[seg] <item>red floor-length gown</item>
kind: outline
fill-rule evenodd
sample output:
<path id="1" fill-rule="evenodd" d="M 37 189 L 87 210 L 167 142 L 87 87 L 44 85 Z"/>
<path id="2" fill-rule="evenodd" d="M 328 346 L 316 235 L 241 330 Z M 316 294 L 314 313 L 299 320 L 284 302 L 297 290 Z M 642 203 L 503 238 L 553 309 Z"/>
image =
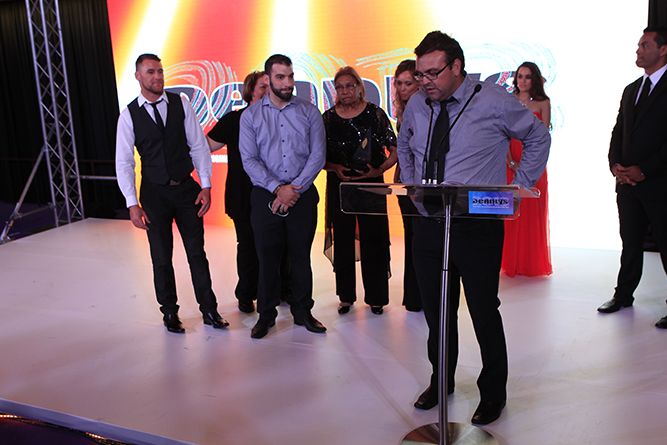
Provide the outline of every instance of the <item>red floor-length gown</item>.
<path id="1" fill-rule="evenodd" d="M 502 271 L 511 278 L 517 275 L 536 276 L 552 274 L 549 233 L 548 206 L 548 191 L 547 174 L 546 169 L 535 186 L 541 193 L 540 198 L 524 198 L 520 205 L 520 216 L 515 220 L 505 220 L 505 234 L 502 264 Z M 520 141 L 512 139 L 510 143 L 510 149 L 513 160 L 521 160 L 522 146 Z M 509 184 L 513 180 L 514 173 L 508 166 L 507 174 Z M 541 120 L 541 116 L 538 112 L 534 114 Z"/>

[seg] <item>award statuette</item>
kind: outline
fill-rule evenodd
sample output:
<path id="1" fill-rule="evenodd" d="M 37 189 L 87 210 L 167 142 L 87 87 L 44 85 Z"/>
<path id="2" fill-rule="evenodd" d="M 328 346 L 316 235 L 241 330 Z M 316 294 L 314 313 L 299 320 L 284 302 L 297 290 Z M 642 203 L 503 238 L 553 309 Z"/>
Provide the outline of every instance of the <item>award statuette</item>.
<path id="1" fill-rule="evenodd" d="M 368 172 L 369 170 L 368 164 L 371 162 L 371 129 L 369 128 L 349 162 L 347 166 L 353 169 L 349 172 L 344 172 L 349 176 L 358 176 L 358 172 Z"/>

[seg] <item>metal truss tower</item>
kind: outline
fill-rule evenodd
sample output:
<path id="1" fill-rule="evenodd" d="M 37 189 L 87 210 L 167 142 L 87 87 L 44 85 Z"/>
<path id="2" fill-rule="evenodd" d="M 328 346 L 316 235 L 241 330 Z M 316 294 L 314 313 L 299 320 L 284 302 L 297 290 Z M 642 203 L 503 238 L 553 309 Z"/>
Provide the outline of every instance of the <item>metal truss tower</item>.
<path id="1" fill-rule="evenodd" d="M 58 0 L 26 0 L 27 10 L 38 94 L 40 101 L 41 124 L 44 140 L 42 153 L 45 157 L 49 175 L 51 196 L 56 226 L 73 222 L 84 218 L 81 186 L 71 113 L 70 99 L 64 55 Z"/>

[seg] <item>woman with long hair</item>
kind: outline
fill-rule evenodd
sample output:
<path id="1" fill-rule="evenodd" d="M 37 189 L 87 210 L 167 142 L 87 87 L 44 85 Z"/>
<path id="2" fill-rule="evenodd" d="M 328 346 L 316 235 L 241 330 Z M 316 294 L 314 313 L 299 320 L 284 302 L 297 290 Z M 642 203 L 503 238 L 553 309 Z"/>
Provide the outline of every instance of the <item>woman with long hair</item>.
<path id="1" fill-rule="evenodd" d="M 520 205 L 520 216 L 515 220 L 505 220 L 505 238 L 503 252 L 502 269 L 508 276 L 513 277 L 517 274 L 531 276 L 548 275 L 552 274 L 549 233 L 548 208 L 548 189 L 547 174 L 546 170 L 535 185 L 541 194 L 539 199 L 523 199 Z M 524 62 L 516 70 L 513 83 L 514 87 L 513 93 L 522 104 L 528 108 L 549 128 L 551 117 L 550 100 L 544 89 L 544 79 L 537 65 L 531 62 Z M 522 152 L 522 144 L 516 140 L 511 140 L 507 155 L 508 183 L 511 183 L 514 173 L 519 166 Z"/>
<path id="2" fill-rule="evenodd" d="M 394 88 L 394 94 L 393 101 L 394 113 L 397 124 L 397 128 L 400 132 L 400 126 L 402 122 L 402 117 L 405 106 L 412 95 L 419 90 L 420 82 L 415 78 L 416 66 L 415 61 L 410 59 L 401 61 L 395 71 L 393 84 Z"/>
<path id="3" fill-rule="evenodd" d="M 402 303 L 408 311 L 417 312 L 421 310 L 422 304 L 412 257 L 413 215 L 418 213 L 409 196 L 398 196 L 399 205 L 401 209 L 404 228 L 404 260 L 403 299 Z M 393 110 L 399 132 L 405 106 L 414 93 L 420 89 L 420 83 L 415 76 L 416 65 L 414 60 L 404 60 L 397 66 L 394 76 Z M 394 177 L 394 182 L 400 182 L 400 168 L 397 164 Z"/>

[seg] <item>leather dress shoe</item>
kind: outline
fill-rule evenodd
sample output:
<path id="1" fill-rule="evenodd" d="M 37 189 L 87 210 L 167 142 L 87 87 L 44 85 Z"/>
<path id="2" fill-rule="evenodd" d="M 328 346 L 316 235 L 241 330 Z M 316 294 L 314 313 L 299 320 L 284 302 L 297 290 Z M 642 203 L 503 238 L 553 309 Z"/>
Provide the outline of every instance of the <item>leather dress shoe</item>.
<path id="1" fill-rule="evenodd" d="M 597 310 L 602 313 L 613 313 L 623 308 L 631 307 L 634 301 L 622 301 L 612 297 L 612 299 L 602 304 Z"/>
<path id="2" fill-rule="evenodd" d="M 423 410 L 428 410 L 438 405 L 438 392 L 437 388 L 434 388 L 430 385 L 419 397 L 417 401 L 414 403 L 414 407 Z"/>
<path id="3" fill-rule="evenodd" d="M 349 313 L 350 309 L 352 304 L 347 304 L 339 303 L 338 310 L 337 310 L 340 315 Z"/>
<path id="4" fill-rule="evenodd" d="M 496 420 L 500 417 L 502 410 L 506 406 L 506 401 L 496 402 L 498 403 L 481 401 L 472 418 L 471 421 L 473 424 L 482 425 L 486 425 Z"/>
<path id="5" fill-rule="evenodd" d="M 251 334 L 251 338 L 257 339 L 262 338 L 267 335 L 269 328 L 275 326 L 275 319 L 259 319 L 258 321 L 252 329 Z"/>
<path id="6" fill-rule="evenodd" d="M 320 322 L 311 315 L 308 315 L 307 317 L 300 319 L 295 319 L 294 321 L 295 325 L 304 326 L 308 331 L 316 333 L 323 333 L 326 331 L 326 327 L 323 326 L 321 322 Z"/>
<path id="7" fill-rule="evenodd" d="M 414 407 L 423 410 L 428 410 L 438 405 L 438 389 L 431 386 L 429 386 L 419 397 L 417 401 L 414 403 Z M 454 390 L 454 385 L 448 387 L 448 395 L 453 394 Z"/>
<path id="8" fill-rule="evenodd" d="M 166 328 L 169 332 L 176 333 L 184 333 L 185 331 L 177 314 L 165 314 L 163 318 L 164 324 Z"/>
<path id="9" fill-rule="evenodd" d="M 663 329 L 667 329 L 667 316 L 666 316 L 662 318 L 654 325 L 657 327 Z"/>
<path id="10" fill-rule="evenodd" d="M 255 309 L 255 307 L 253 301 L 243 301 L 239 300 L 238 304 L 238 308 L 241 312 L 248 313 L 253 313 Z"/>
<path id="11" fill-rule="evenodd" d="M 379 315 L 383 314 L 383 306 L 371 306 L 371 312 L 374 314 Z"/>
<path id="12" fill-rule="evenodd" d="M 222 329 L 229 326 L 229 322 L 223 318 L 215 311 L 203 314 L 203 320 L 204 324 L 208 325 L 212 325 L 216 329 Z"/>

